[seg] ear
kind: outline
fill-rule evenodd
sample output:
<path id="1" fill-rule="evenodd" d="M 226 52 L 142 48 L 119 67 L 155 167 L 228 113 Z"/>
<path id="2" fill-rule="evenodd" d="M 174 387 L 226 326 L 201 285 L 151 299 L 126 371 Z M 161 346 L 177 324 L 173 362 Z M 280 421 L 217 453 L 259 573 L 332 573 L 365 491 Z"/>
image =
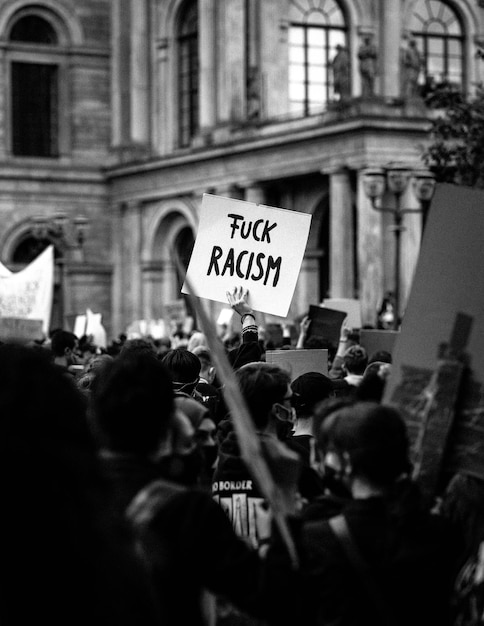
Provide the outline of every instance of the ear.
<path id="1" fill-rule="evenodd" d="M 287 413 L 285 407 L 278 403 L 274 403 L 272 407 L 271 411 L 274 416 L 280 421 L 286 422 L 288 419 Z"/>

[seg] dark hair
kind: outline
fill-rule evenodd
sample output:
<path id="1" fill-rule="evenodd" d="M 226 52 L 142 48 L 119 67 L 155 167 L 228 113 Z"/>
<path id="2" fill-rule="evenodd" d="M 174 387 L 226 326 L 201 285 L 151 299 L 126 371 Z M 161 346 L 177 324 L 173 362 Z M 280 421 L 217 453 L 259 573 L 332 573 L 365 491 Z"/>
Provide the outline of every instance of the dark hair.
<path id="1" fill-rule="evenodd" d="M 257 362 L 244 365 L 236 371 L 236 376 L 241 391 L 243 395 L 256 428 L 263 429 L 267 426 L 271 409 L 275 403 L 282 403 L 290 383 L 290 377 L 288 373 L 277 365 L 264 362 Z"/>
<path id="2" fill-rule="evenodd" d="M 172 384 L 168 371 L 154 354 L 139 352 L 117 357 L 100 370 L 92 385 L 92 406 L 91 417 L 95 431 L 101 443 L 113 450 L 138 454 L 145 454 L 155 451 L 168 430 L 172 417 L 174 405 Z"/>
<path id="3" fill-rule="evenodd" d="M 331 448 L 341 455 L 345 452 L 349 455 L 354 474 L 363 476 L 376 485 L 387 488 L 393 485 L 398 478 L 409 471 L 408 442 L 406 425 L 400 414 L 395 408 L 371 402 L 357 402 L 332 412 L 323 423 L 319 432 L 318 444 L 322 450 Z"/>
<path id="4" fill-rule="evenodd" d="M 51 340 L 51 351 L 55 357 L 59 357 L 64 356 L 66 348 L 72 350 L 77 346 L 78 340 L 77 336 L 71 332 L 59 329 L 55 331 L 52 335 Z"/>
<path id="5" fill-rule="evenodd" d="M 333 393 L 333 386 L 330 378 L 318 372 L 306 372 L 298 377 L 290 384 L 293 392 L 292 403 L 298 415 L 310 415 L 316 404 L 330 397 Z"/>
<path id="6" fill-rule="evenodd" d="M 375 352 L 369 357 L 368 361 L 368 365 L 374 362 L 378 361 L 387 363 L 391 364 L 392 362 L 392 356 L 390 352 L 384 350 L 380 350 Z"/>
<path id="7" fill-rule="evenodd" d="M 343 358 L 344 365 L 348 373 L 359 375 L 363 374 L 367 365 L 368 359 L 366 351 L 361 345 L 355 345 L 348 348 L 345 352 Z"/>
<path id="8" fill-rule="evenodd" d="M 174 383 L 190 383 L 196 381 L 196 380 L 200 373 L 201 367 L 200 359 L 193 353 L 183 348 L 177 348 L 167 351 L 161 361 L 170 373 Z"/>
<path id="9" fill-rule="evenodd" d="M 127 356 L 125 355 L 144 353 L 142 354 L 156 355 L 156 351 L 152 341 L 144 338 L 136 338 L 134 339 L 126 340 L 123 344 L 120 350 L 119 355 Z"/>

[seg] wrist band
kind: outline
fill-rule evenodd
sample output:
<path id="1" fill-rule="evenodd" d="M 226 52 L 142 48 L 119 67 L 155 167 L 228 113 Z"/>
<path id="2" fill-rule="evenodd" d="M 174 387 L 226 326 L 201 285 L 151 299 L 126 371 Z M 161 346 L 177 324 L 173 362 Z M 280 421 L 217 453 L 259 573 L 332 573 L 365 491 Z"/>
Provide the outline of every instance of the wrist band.
<path id="1" fill-rule="evenodd" d="M 247 316 L 251 316 L 255 321 L 255 317 L 254 313 L 247 313 L 243 315 L 242 315 L 240 319 L 242 319 L 241 320 L 242 325 L 244 321 Z"/>

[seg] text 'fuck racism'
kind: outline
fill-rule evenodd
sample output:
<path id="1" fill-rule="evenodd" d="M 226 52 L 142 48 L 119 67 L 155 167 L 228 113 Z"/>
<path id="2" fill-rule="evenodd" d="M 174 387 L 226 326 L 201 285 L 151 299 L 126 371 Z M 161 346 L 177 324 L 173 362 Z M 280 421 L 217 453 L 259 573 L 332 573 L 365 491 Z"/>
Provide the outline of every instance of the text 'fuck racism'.
<path id="1" fill-rule="evenodd" d="M 242 279 L 257 281 L 262 280 L 265 286 L 272 278 L 272 286 L 276 287 L 280 277 L 282 256 L 275 258 L 271 255 L 260 252 L 256 253 L 245 250 L 236 253 L 232 247 L 225 251 L 219 245 L 214 245 L 212 251 L 207 273 L 207 277 L 213 273 L 217 276 L 236 276 Z M 227 217 L 233 219 L 229 226 L 232 232 L 230 238 L 239 237 L 246 240 L 251 237 L 258 242 L 271 243 L 271 233 L 277 226 L 276 222 L 271 223 L 267 220 L 260 219 L 253 221 L 246 221 L 243 216 L 235 214 L 228 214 Z"/>

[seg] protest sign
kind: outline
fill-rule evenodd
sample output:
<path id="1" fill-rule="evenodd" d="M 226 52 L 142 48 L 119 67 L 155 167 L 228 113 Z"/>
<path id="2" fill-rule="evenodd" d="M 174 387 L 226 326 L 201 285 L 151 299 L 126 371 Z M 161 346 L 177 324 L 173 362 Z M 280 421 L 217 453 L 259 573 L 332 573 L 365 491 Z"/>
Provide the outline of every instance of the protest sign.
<path id="1" fill-rule="evenodd" d="M 183 299 L 180 299 L 167 303 L 164 306 L 165 316 L 170 320 L 182 323 L 184 322 L 187 316 L 187 309 L 185 301 Z"/>
<path id="2" fill-rule="evenodd" d="M 417 446 L 423 446 L 423 456 L 427 458 L 425 476 L 430 475 L 435 484 L 435 474 L 448 475 L 460 470 L 484 478 L 484 289 L 472 269 L 484 266 L 484 249 L 481 236 L 484 231 L 484 191 L 450 185 L 439 185 L 431 205 L 413 284 L 407 305 L 400 335 L 394 349 L 392 371 L 386 387 L 384 401 L 398 405 L 409 425 L 413 453 L 422 455 Z M 422 432 L 423 419 L 426 432 Z"/>
<path id="3" fill-rule="evenodd" d="M 9 341 L 18 342 L 26 342 L 40 340 L 43 338 L 43 327 L 42 320 L 1 317 L 0 320 L 0 341 L 9 342 Z"/>
<path id="4" fill-rule="evenodd" d="M 360 329 L 362 324 L 361 319 L 361 308 L 360 301 L 356 299 L 342 298 L 332 298 L 330 299 L 324 299 L 321 306 L 335 310 L 342 311 L 347 313 L 347 318 L 345 322 L 345 325 L 353 329 Z"/>
<path id="5" fill-rule="evenodd" d="M 324 349 L 299 349 L 295 350 L 266 350 L 266 361 L 278 365 L 289 373 L 292 381 L 301 375 L 307 372 L 317 372 L 328 376 L 328 350 Z"/>
<path id="6" fill-rule="evenodd" d="M 397 339 L 399 335 L 399 331 L 378 329 L 362 329 L 359 331 L 360 335 L 360 343 L 365 349 L 369 357 L 375 353 L 381 351 L 388 352 L 391 356 Z"/>
<path id="7" fill-rule="evenodd" d="M 21 271 L 13 273 L 2 271 L 0 275 L 0 316 L 5 317 L 35 320 L 42 320 L 43 333 L 47 335 L 49 326 L 52 306 L 54 275 L 54 259 L 53 246 L 50 245 L 33 261 Z"/>
<path id="8" fill-rule="evenodd" d="M 306 343 L 311 339 L 315 339 L 324 341 L 326 345 L 330 346 L 336 349 L 338 345 L 341 332 L 341 327 L 346 316 L 346 312 L 331 309 L 310 304 L 308 316 L 311 321 L 306 337 Z"/>
<path id="9" fill-rule="evenodd" d="M 196 291 L 194 295 L 223 303 L 227 302 L 226 292 L 239 284 L 249 290 L 251 307 L 255 310 L 285 317 L 288 312 L 301 266 L 310 229 L 311 215 L 208 194 L 204 194 L 201 208 L 199 228 L 186 275 Z M 182 293 L 188 293 L 187 282 L 182 287 Z"/>

